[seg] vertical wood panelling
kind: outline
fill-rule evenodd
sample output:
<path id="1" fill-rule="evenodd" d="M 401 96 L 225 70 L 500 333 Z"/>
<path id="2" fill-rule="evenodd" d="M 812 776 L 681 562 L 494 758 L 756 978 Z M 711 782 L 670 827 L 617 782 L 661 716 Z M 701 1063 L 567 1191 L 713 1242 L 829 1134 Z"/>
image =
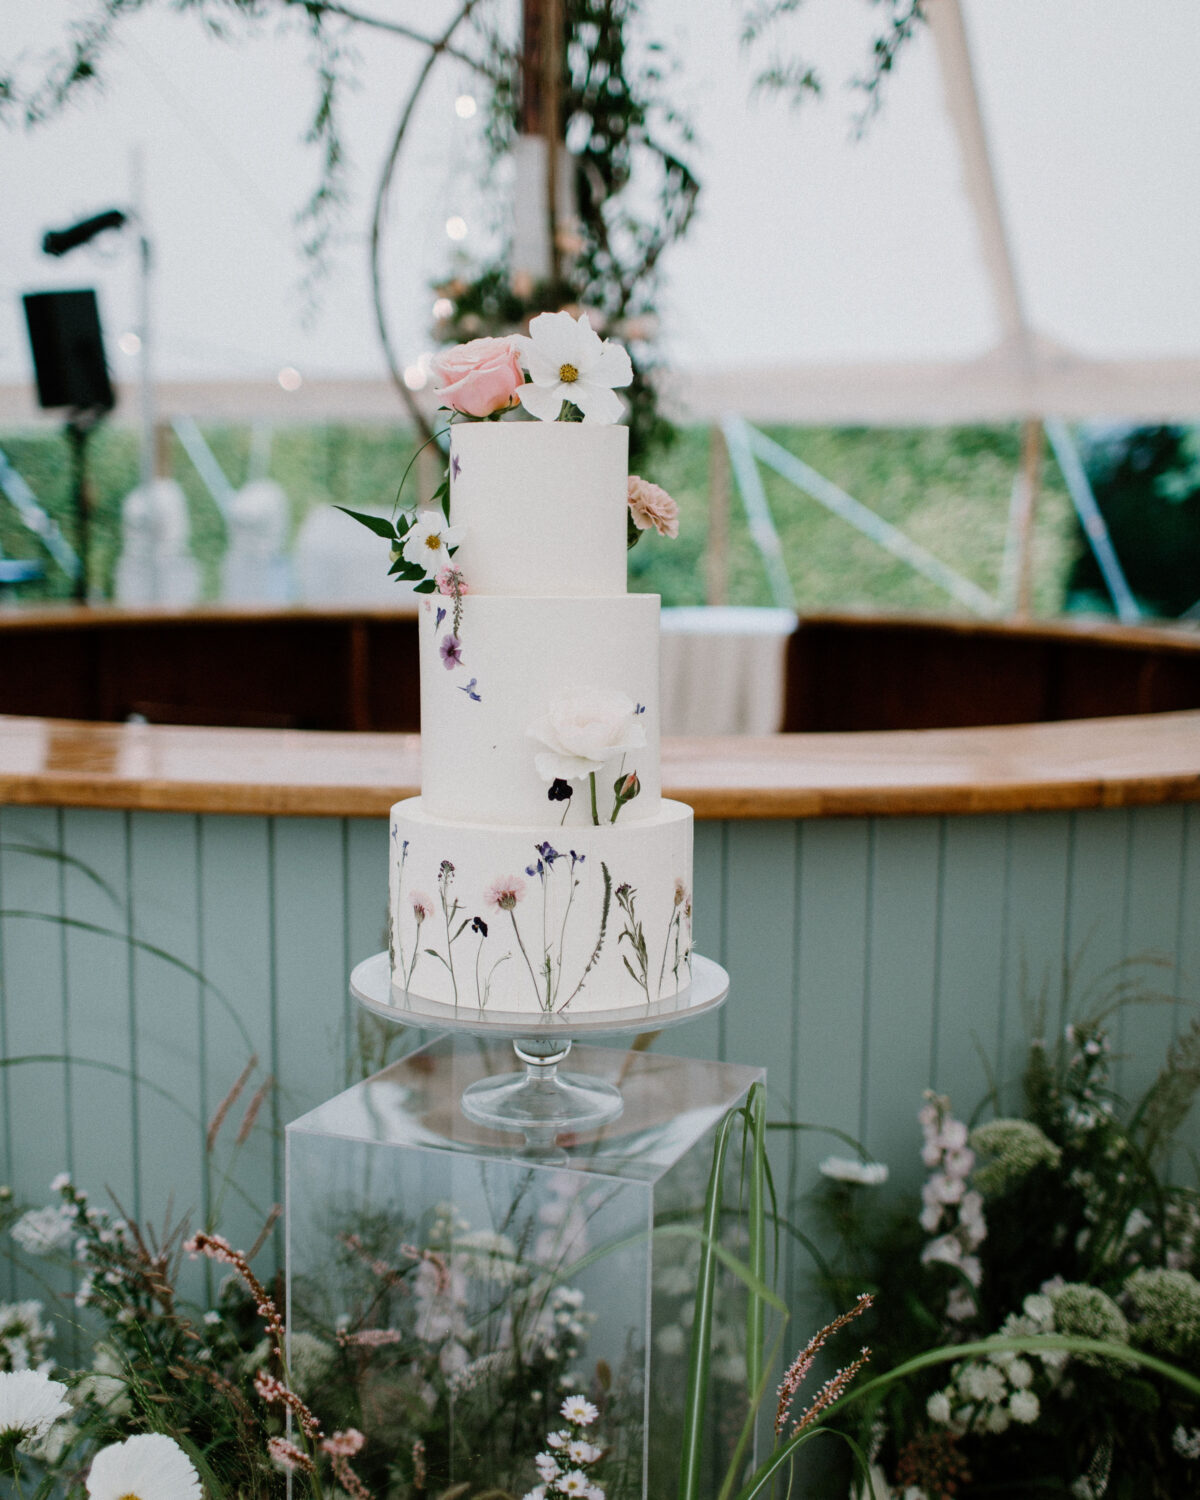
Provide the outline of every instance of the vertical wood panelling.
<path id="1" fill-rule="evenodd" d="M 964 1119 L 987 1092 L 990 1072 L 996 1067 L 995 1047 L 1002 1004 L 1003 947 L 1005 938 L 1006 820 L 998 816 L 944 819 L 944 852 L 940 883 L 939 957 L 935 998 L 936 1024 L 931 1046 L 930 1085 L 950 1095 L 954 1110 Z"/>
<path id="2" fill-rule="evenodd" d="M 877 821 L 874 830 L 866 1008 L 867 1020 L 863 1090 L 863 1141 L 877 1159 L 888 1162 L 901 1181 L 911 1180 L 917 1169 L 919 1132 L 916 1120 L 920 1090 L 928 1076 L 938 956 L 938 899 L 942 845 L 940 825 L 935 819 Z"/>
<path id="3" fill-rule="evenodd" d="M 45 1202 L 49 1179 L 66 1166 L 97 1196 L 107 1184 L 150 1221 L 221 1205 L 224 1229 L 245 1244 L 282 1187 L 281 1145 L 271 1128 L 339 1090 L 357 1069 L 357 1012 L 346 1003 L 347 969 L 384 945 L 387 834 L 382 820 L 276 819 L 10 808 L 0 810 L 0 905 L 51 919 L 0 918 L 0 1037 L 7 1055 L 71 1052 L 79 1061 L 0 1069 L 0 1169 L 24 1199 Z M 660 1051 L 766 1065 L 773 1115 L 861 1134 L 902 1184 L 919 1175 L 914 1118 L 922 1089 L 933 1082 L 967 1115 L 985 1094 L 989 1065 L 1014 1089 L 1039 994 L 1054 1028 L 1065 967 L 1077 1004 L 1092 1003 L 1125 972 L 1125 958 L 1156 952 L 1178 971 L 1159 978 L 1193 1003 L 1200 997 L 1200 808 L 1163 808 L 956 818 L 699 824 L 696 829 L 695 948 L 729 967 L 735 988 L 722 1014 L 665 1034 Z M 777 1133 L 771 1143 L 777 1178 L 798 1220 L 821 1157 L 848 1149 L 827 1135 Z M 1125 1018 L 1126 1086 L 1145 1087 L 1182 1015 L 1169 1008 L 1132 1007 Z M 235 1164 L 236 1187 L 221 1193 L 219 1179 L 253 1086 L 273 1070 L 280 1085 Z M 204 1128 L 253 1049 L 260 1070 L 224 1126 L 206 1187 Z M 137 937 L 203 973 L 208 985 L 159 956 L 133 950 L 121 935 L 131 921 Z M 79 867 L 18 852 L 15 843 L 69 854 L 113 887 L 114 899 Z M 58 922 L 62 915 L 116 932 L 105 938 Z M 148 1082 L 136 1091 L 119 1070 L 134 1069 Z M 112 1065 L 115 1074 L 82 1066 L 84 1059 Z M 804 1267 L 800 1256 L 789 1276 L 794 1291 Z"/>
<path id="4" fill-rule="evenodd" d="M 797 1008 L 794 1034 L 796 1090 L 791 1109 L 797 1120 L 836 1128 L 857 1137 L 861 1126 L 862 1074 L 869 896 L 870 837 L 865 820 L 810 822 L 804 826 L 799 905 L 801 921 L 797 951 Z M 839 1145 L 826 1136 L 818 1134 L 799 1137 L 800 1160 L 811 1165 Z M 769 1054 L 764 1058 L 770 1071 L 773 1062 Z"/>
<path id="5" fill-rule="evenodd" d="M 74 1060 L 68 1077 L 73 1168 L 77 1181 L 98 1199 L 111 1192 L 128 1212 L 133 1210 L 139 1153 L 137 1093 L 129 1009 L 131 951 L 128 941 L 128 907 L 125 899 L 128 855 L 127 820 L 125 813 L 71 808 L 63 812 L 63 852 L 79 863 L 63 865 L 66 916 L 75 924 L 65 930 L 70 1048 Z"/>
<path id="6" fill-rule="evenodd" d="M 0 947 L 3 951 L 6 1057 L 12 1059 L 42 1055 L 64 1056 L 67 1052 L 62 930 L 43 918 L 61 915 L 62 888 L 61 867 L 53 857 L 60 849 L 60 814 L 54 809 L 5 808 L 0 828 L 0 911 Z M 6 1143 L 5 1156 L 12 1158 L 8 1182 L 18 1203 L 40 1205 L 50 1201 L 49 1182 L 70 1164 L 66 1065 L 60 1062 L 13 1064 L 4 1069 L 11 1141 Z M 39 1282 L 14 1274 L 9 1277 L 10 1296 L 43 1298 L 46 1290 Z M 68 1278 L 46 1267 L 42 1272 L 53 1291 L 66 1294 L 72 1289 Z"/>
<path id="7" fill-rule="evenodd" d="M 274 955 L 277 1057 L 284 1119 L 294 1118 L 340 1090 L 344 1080 L 346 995 L 343 826 L 339 819 L 273 819 Z"/>
<path id="8" fill-rule="evenodd" d="M 388 848 L 387 824 L 379 820 L 351 819 L 343 826 L 346 868 L 344 971 L 347 975 L 358 962 L 387 948 L 387 904 Z M 345 1050 L 344 1075 L 347 1084 L 361 1076 L 363 1068 L 376 1060 L 380 1046 L 386 1046 L 392 1038 L 384 1023 L 376 1023 L 355 1005 L 345 984 L 343 988 Z"/>
<path id="9" fill-rule="evenodd" d="M 1086 1016 L 1100 1007 L 1122 977 L 1129 897 L 1128 878 L 1132 814 L 1126 809 L 1082 810 L 1072 814 L 1072 852 L 1066 937 L 1067 987 L 1066 1018 Z M 1047 1019 L 1048 1040 L 1056 1038 L 1065 1022 L 1060 986 Z"/>
<path id="10" fill-rule="evenodd" d="M 1069 878 L 1072 860 L 1071 816 L 1063 812 L 1016 816 L 1011 820 L 1005 903 L 1004 991 L 998 1032 L 997 1077 L 1002 1090 L 1001 1108 L 1009 1111 L 1020 1106 L 1020 1084 L 1028 1042 L 1040 1011 L 1058 995 L 1062 984 L 1066 944 Z"/>
<path id="11" fill-rule="evenodd" d="M 1151 989 L 1173 998 L 1178 995 L 1175 962 L 1178 942 L 1179 894 L 1183 858 L 1184 808 L 1167 806 L 1140 809 L 1132 824 L 1128 866 L 1129 878 L 1126 932 L 1126 956 L 1131 974 L 1139 974 Z M 1140 1098 L 1158 1073 L 1178 1026 L 1177 1006 L 1166 1001 L 1123 1007 L 1117 1035 L 1119 1058 L 1115 1076 L 1119 1091 L 1130 1101 Z"/>
<path id="12" fill-rule="evenodd" d="M 1200 1006 L 1200 809 L 1193 805 L 1186 808 L 1181 850 L 1180 881 L 1177 924 L 1176 969 L 1180 995 L 1192 1007 Z"/>
<path id="13" fill-rule="evenodd" d="M 725 883 L 725 845 L 727 832 L 731 825 L 715 821 L 695 824 L 694 837 L 693 910 L 693 943 L 696 952 L 725 965 L 724 927 Z M 676 1055 L 704 1059 L 717 1059 L 721 1054 L 723 1023 L 719 1012 L 694 1023 L 671 1030 L 658 1045 L 660 1051 Z"/>
<path id="14" fill-rule="evenodd" d="M 189 814 L 134 813 L 130 815 L 130 904 L 136 938 L 168 956 L 135 949 L 133 953 L 133 1018 L 138 1072 L 144 1081 L 139 1087 L 140 1156 L 139 1163 L 139 1201 L 141 1216 L 160 1226 L 169 1208 L 175 1218 L 198 1222 L 204 1210 L 204 1135 L 202 1078 L 207 1060 L 202 1052 L 202 987 L 194 972 L 199 964 L 197 818 Z"/>
<path id="15" fill-rule="evenodd" d="M 202 995 L 203 1045 L 202 1114 L 206 1130 L 251 1056 L 257 1055 L 258 1066 L 216 1134 L 207 1174 L 206 1213 L 218 1213 L 222 1230 L 235 1245 L 246 1247 L 256 1241 L 264 1214 L 275 1200 L 282 1164 L 278 1099 L 275 1087 L 262 1101 L 243 1147 L 235 1146 L 252 1100 L 273 1072 L 272 958 L 270 938 L 270 874 L 267 819 L 244 817 L 208 817 L 201 821 L 199 850 L 200 969 L 208 983 Z"/>
<path id="16" fill-rule="evenodd" d="M 3 945 L 8 1057 L 15 1058 L 42 1055 L 65 1056 L 70 1049 L 64 1027 L 65 1011 L 63 929 L 52 920 L 62 915 L 61 865 L 54 859 L 24 852 L 27 847 L 51 856 L 60 852 L 60 815 L 55 809 L 6 808 L 3 826 L 3 891 L 5 916 L 0 919 L 0 941 Z M 44 1203 L 51 1178 L 71 1165 L 68 1123 L 67 1069 L 63 1062 L 17 1064 L 6 1068 L 12 1124 L 14 1165 L 11 1185 L 18 1200 Z"/>

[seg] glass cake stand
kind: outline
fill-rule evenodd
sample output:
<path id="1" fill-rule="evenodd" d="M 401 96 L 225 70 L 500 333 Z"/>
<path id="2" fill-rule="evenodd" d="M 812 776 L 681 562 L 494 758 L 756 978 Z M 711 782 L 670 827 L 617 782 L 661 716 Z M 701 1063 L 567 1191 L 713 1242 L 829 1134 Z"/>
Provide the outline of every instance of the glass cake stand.
<path id="1" fill-rule="evenodd" d="M 350 975 L 351 996 L 369 1012 L 387 1021 L 440 1031 L 510 1038 L 522 1071 L 481 1079 L 465 1088 L 460 1105 L 468 1119 L 496 1129 L 523 1132 L 530 1148 L 552 1148 L 558 1132 L 592 1130 L 619 1117 L 623 1106 L 619 1088 L 593 1075 L 559 1070 L 575 1040 L 611 1035 L 632 1035 L 679 1025 L 721 1007 L 730 988 L 728 973 L 712 960 L 693 954 L 691 984 L 667 999 L 641 1006 L 590 1010 L 582 1014 L 504 1012 L 444 1004 L 405 992 L 391 982 L 389 955 L 384 951 L 358 964 Z"/>

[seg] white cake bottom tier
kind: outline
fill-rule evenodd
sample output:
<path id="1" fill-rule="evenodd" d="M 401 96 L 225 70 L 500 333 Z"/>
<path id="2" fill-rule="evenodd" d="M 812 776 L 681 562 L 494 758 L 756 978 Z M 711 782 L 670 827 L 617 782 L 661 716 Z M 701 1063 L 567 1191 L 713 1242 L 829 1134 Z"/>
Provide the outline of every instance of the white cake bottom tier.
<path id="1" fill-rule="evenodd" d="M 603 757 L 596 775 L 597 816 L 606 823 L 613 812 L 616 779 L 636 770 L 641 791 L 619 811 L 622 824 L 653 818 L 658 812 L 661 788 L 659 692 L 659 596 L 625 595 L 601 598 L 539 598 L 469 595 L 462 600 L 459 636 L 453 635 L 453 600 L 433 595 L 423 603 L 420 624 L 422 792 L 425 807 L 438 819 L 512 826 L 563 820 L 571 827 L 591 823 L 591 788 L 586 774 L 569 783 L 572 794 L 566 801 L 548 802 L 552 779 L 539 774 L 535 758 L 552 747 L 528 732 L 554 716 L 555 706 L 582 693 L 621 694 L 629 703 L 632 748 Z M 447 651 L 448 638 L 461 645 Z"/>
<path id="2" fill-rule="evenodd" d="M 486 826 L 437 819 L 427 812 L 420 797 L 398 802 L 391 810 L 389 941 L 394 985 L 418 996 L 468 1010 L 574 1014 L 642 1006 L 670 996 L 690 983 L 693 814 L 689 806 L 665 799 L 655 817 L 636 824 L 564 829 L 552 818 L 538 827 Z"/>

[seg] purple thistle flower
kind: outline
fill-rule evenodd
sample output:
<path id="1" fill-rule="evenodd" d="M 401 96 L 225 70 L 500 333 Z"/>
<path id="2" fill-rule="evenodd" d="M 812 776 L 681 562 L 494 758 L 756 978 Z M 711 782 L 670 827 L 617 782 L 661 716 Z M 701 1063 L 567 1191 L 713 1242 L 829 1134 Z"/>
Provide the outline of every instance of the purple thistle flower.
<path id="1" fill-rule="evenodd" d="M 449 634 L 440 643 L 439 650 L 443 663 L 447 670 L 452 670 L 462 664 L 461 651 L 462 647 L 460 639 L 453 634 Z"/>

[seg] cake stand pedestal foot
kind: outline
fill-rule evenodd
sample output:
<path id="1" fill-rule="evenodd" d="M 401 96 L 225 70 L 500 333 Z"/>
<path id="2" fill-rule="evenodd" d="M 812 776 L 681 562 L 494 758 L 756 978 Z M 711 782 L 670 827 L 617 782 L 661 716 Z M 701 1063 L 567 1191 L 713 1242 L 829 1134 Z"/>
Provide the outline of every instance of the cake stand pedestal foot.
<path id="1" fill-rule="evenodd" d="M 570 1053 L 571 1040 L 557 1037 L 524 1037 L 513 1041 L 514 1051 L 524 1071 L 479 1080 L 465 1089 L 461 1101 L 464 1114 L 475 1122 L 500 1130 L 524 1133 L 528 1154 L 547 1156 L 557 1155 L 555 1143 L 558 1132 L 592 1130 L 617 1118 L 623 1110 L 622 1096 L 616 1087 L 591 1075 L 560 1071 L 559 1066 Z"/>

